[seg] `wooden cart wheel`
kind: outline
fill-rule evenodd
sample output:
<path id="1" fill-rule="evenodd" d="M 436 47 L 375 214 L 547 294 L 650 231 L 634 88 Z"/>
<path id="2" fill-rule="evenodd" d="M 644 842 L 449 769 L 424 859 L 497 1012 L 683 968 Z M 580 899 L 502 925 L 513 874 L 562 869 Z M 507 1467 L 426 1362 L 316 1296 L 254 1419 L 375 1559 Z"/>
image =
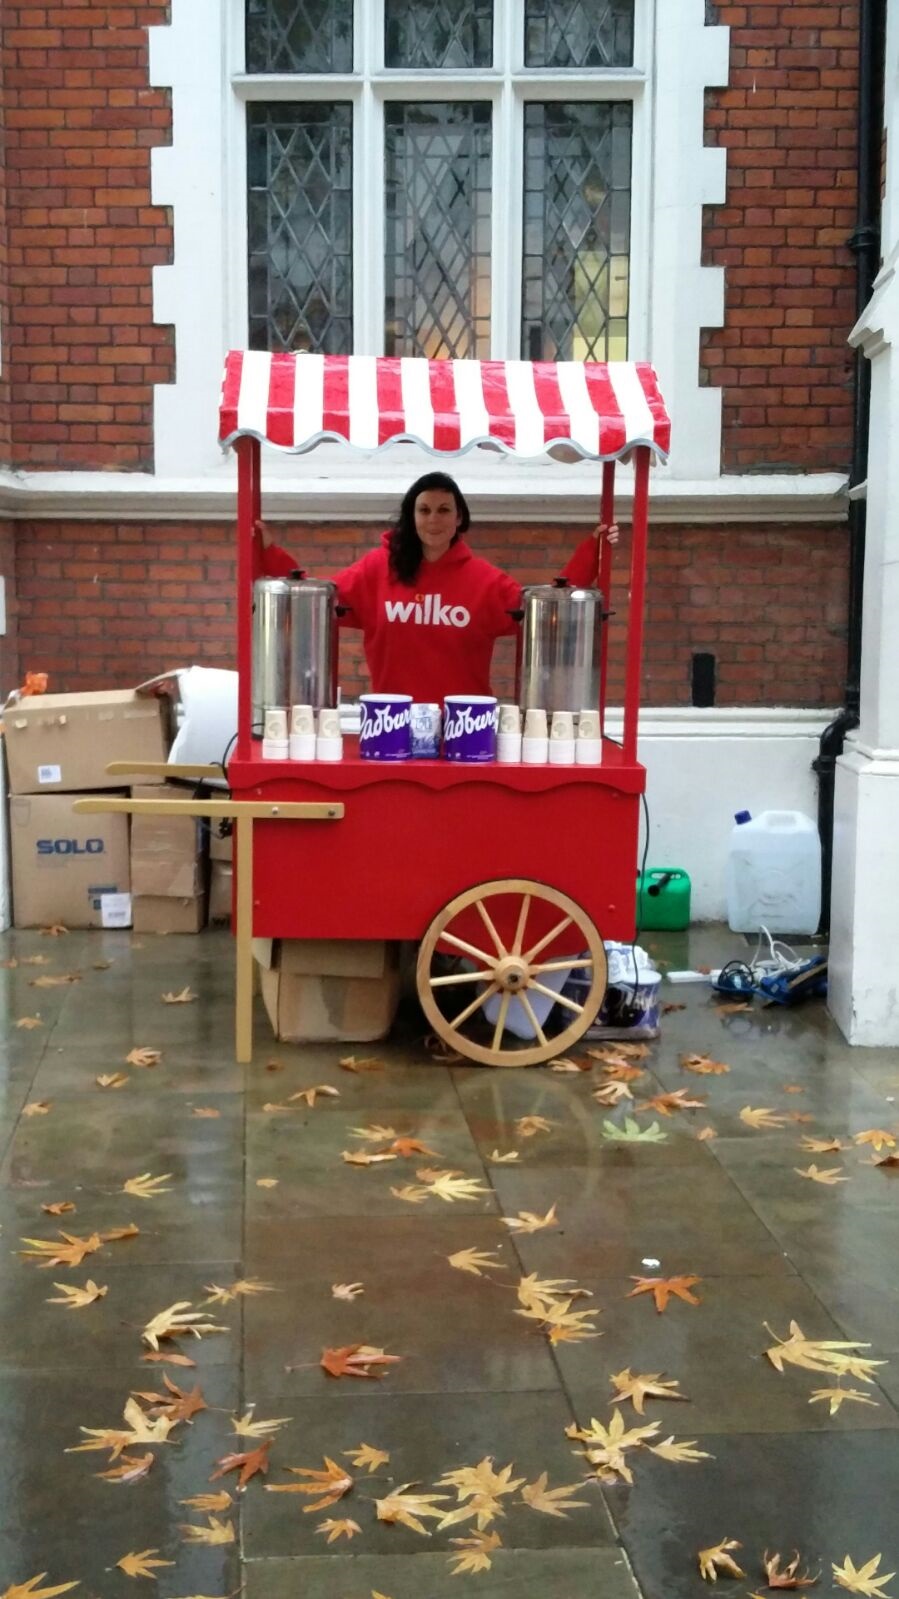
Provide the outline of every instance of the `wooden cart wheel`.
<path id="1" fill-rule="evenodd" d="M 528 879 L 501 879 L 474 887 L 451 900 L 435 917 L 421 941 L 417 965 L 417 992 L 423 1010 L 440 1038 L 465 1058 L 493 1067 L 538 1065 L 558 1057 L 575 1044 L 595 1019 L 607 987 L 607 962 L 602 939 L 592 920 L 572 898 L 546 885 Z M 589 988 L 583 1003 L 556 992 L 541 980 L 545 975 L 572 967 L 589 977 Z M 567 1018 L 564 1029 L 549 1035 L 536 1016 L 531 1000 L 535 995 L 550 996 Z M 512 998 L 517 998 L 534 1028 L 535 1042 L 520 1040 L 505 1028 Z M 436 1001 L 440 991 L 460 987 L 467 1002 L 449 1019 Z M 453 932 L 453 923 L 464 918 L 469 930 L 474 910 L 486 937 L 476 943 Z M 435 970 L 435 957 L 442 949 L 464 957 L 464 968 L 451 973 Z M 528 942 L 528 921 L 536 907 L 540 908 L 540 928 L 547 924 L 547 907 L 559 915 L 549 914 L 549 930 Z M 484 1004 L 498 994 L 499 1008 L 494 1022 L 483 1016 Z M 499 899 L 503 896 L 503 924 L 515 927 L 511 937 L 497 930 Z M 553 945 L 563 953 L 548 953 Z"/>

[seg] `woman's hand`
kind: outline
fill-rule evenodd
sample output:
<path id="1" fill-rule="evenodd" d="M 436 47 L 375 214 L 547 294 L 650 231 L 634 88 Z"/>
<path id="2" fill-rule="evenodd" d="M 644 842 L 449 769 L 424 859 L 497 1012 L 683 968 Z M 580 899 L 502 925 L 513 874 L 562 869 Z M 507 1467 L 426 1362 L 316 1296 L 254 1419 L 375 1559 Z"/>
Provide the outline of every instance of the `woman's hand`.
<path id="1" fill-rule="evenodd" d="M 603 537 L 607 538 L 609 544 L 613 546 L 617 544 L 619 537 L 619 530 L 618 523 L 613 523 L 607 525 L 603 523 L 599 523 L 593 530 L 593 536 L 597 541 L 601 541 Z"/>
<path id="2" fill-rule="evenodd" d="M 253 528 L 254 534 L 258 535 L 261 540 L 263 548 L 267 549 L 272 545 L 274 536 L 261 519 L 254 521 Z"/>

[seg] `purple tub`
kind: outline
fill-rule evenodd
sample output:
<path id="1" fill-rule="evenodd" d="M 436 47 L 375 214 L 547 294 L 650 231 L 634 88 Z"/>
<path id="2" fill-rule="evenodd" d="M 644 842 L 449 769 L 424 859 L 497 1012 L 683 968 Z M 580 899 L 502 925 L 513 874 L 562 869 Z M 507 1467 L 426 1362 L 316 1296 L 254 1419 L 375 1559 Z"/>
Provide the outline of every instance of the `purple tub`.
<path id="1" fill-rule="evenodd" d="M 391 761 L 408 760 L 411 756 L 411 696 L 392 694 L 368 694 L 360 696 L 361 720 L 359 747 L 360 756 L 368 759 Z"/>
<path id="2" fill-rule="evenodd" d="M 496 759 L 496 739 L 498 720 L 498 702 L 494 696 L 450 695 L 445 698 L 444 751 L 446 759 L 461 762 L 490 762 Z"/>

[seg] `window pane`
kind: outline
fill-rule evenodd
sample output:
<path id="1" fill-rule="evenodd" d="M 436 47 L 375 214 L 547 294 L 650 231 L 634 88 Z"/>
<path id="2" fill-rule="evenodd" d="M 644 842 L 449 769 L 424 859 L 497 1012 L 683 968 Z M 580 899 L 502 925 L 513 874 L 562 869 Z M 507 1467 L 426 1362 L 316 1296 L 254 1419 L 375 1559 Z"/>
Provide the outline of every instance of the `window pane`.
<path id="1" fill-rule="evenodd" d="M 352 346 L 352 107 L 346 104 L 272 104 L 248 106 L 249 346 L 256 349 L 350 353 Z"/>
<path id="2" fill-rule="evenodd" d="M 385 0 L 385 62 L 389 68 L 432 69 L 459 69 L 491 66 L 493 59 L 492 32 L 492 0 L 434 0 Z"/>
<path id="3" fill-rule="evenodd" d="M 353 0 L 246 0 L 246 70 L 250 73 L 315 73 L 350 72 L 353 68 Z"/>
<path id="4" fill-rule="evenodd" d="M 388 104 L 385 109 L 386 214 L 386 261 L 385 350 L 388 355 L 488 358 L 490 333 L 491 112 L 488 103 Z"/>
<path id="5" fill-rule="evenodd" d="M 526 0 L 525 17 L 525 65 L 533 67 L 556 68 L 593 68 L 629 66 L 633 64 L 633 22 L 634 0 Z"/>
<path id="6" fill-rule="evenodd" d="M 629 283 L 631 138 L 632 112 L 629 104 L 567 103 L 530 104 L 525 107 L 524 242 L 522 356 L 529 359 L 626 360 Z"/>

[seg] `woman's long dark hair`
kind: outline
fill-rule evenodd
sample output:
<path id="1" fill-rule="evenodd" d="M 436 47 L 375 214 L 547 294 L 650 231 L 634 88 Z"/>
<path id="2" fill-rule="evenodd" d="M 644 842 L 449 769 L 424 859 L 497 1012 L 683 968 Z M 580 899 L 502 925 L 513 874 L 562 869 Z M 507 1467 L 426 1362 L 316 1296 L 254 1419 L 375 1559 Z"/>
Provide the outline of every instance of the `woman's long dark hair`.
<path id="1" fill-rule="evenodd" d="M 448 474 L 434 470 L 418 478 L 405 493 L 396 519 L 389 532 L 388 547 L 389 569 L 391 577 L 396 581 L 409 585 L 415 582 L 423 557 L 423 548 L 415 527 L 414 510 L 417 497 L 428 490 L 442 491 L 453 495 L 459 519 L 458 529 L 453 542 L 470 527 L 470 515 L 467 503 L 455 481 Z"/>

